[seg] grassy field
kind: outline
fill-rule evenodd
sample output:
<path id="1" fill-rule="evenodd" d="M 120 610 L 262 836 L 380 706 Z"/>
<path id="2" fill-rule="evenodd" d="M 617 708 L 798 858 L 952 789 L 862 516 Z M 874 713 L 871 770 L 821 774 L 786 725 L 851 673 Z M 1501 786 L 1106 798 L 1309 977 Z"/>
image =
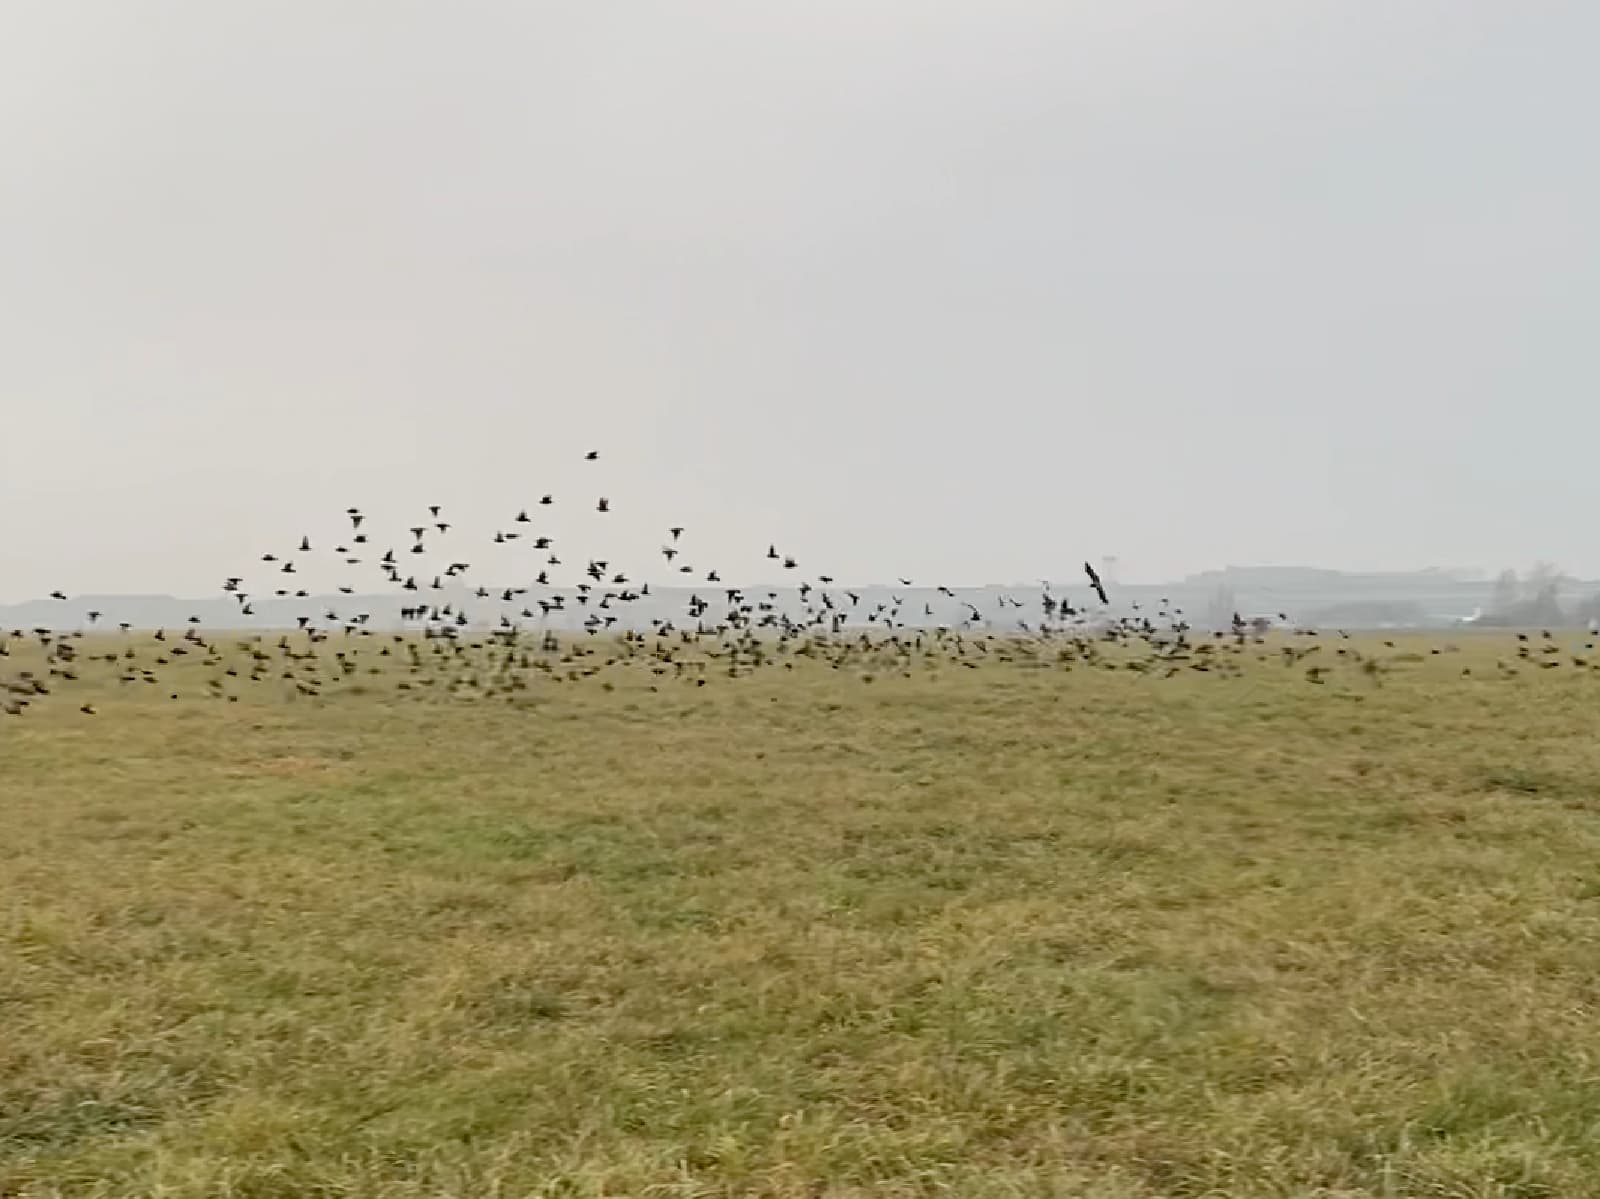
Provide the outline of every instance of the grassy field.
<path id="1" fill-rule="evenodd" d="M 1495 674 L 1507 642 L 1476 641 L 1460 654 L 1411 657 L 1376 678 L 1351 669 L 1313 687 L 1299 670 L 1257 662 L 1241 678 L 985 667 L 863 680 L 816 664 L 698 687 L 535 685 L 513 706 L 374 692 L 315 699 L 266 692 L 229 704 L 107 690 L 92 718 L 63 701 L 0 725 L 0 1196 L 686 1196 L 1600 1196 L 1600 675 L 1575 669 Z"/>

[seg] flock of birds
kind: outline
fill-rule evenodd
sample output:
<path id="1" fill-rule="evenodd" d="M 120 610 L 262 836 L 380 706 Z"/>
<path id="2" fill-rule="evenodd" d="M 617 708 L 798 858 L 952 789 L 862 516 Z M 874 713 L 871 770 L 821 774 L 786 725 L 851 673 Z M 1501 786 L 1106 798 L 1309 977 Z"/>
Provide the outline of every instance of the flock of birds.
<path id="1" fill-rule="evenodd" d="M 101 695 L 107 682 L 176 699 L 192 693 L 231 703 L 261 687 L 309 699 L 359 687 L 517 702 L 539 685 L 593 682 L 609 690 L 630 676 L 654 691 L 813 665 L 850 672 L 866 682 L 886 675 L 989 666 L 1132 671 L 1164 679 L 1183 674 L 1237 675 L 1250 660 L 1272 660 L 1302 671 L 1308 683 L 1322 684 L 1340 663 L 1377 675 L 1383 662 L 1349 643 L 1325 652 L 1317 630 L 1301 628 L 1269 647 L 1263 628 L 1235 615 L 1230 630 L 1200 631 L 1164 599 L 1156 611 L 1113 615 L 1105 584 L 1090 562 L 1083 565 L 1088 594 L 1081 603 L 1045 584 L 1036 600 L 982 592 L 993 612 L 951 587 L 937 586 L 943 621 L 930 602 L 894 593 L 876 603 L 827 574 L 804 572 L 796 556 L 769 543 L 764 559 L 789 582 L 783 590 L 729 585 L 718 570 L 692 566 L 682 525 L 663 529 L 660 570 L 691 589 L 682 612 L 634 618 L 632 612 L 660 610 L 649 584 L 609 560 L 567 557 L 536 516 L 557 502 L 546 493 L 476 543 L 526 548 L 532 555 L 524 585 L 474 583 L 461 536 L 441 505 L 424 505 L 405 536 L 379 543 L 366 513 L 352 506 L 343 515 L 344 535 L 325 550 L 350 581 L 338 584 L 339 605 L 321 604 L 271 632 L 207 631 L 195 615 L 180 629 L 142 630 L 89 610 L 79 628 L 0 629 L 0 713 L 11 716 L 81 687 Z M 304 534 L 285 548 L 260 554 L 255 572 L 229 576 L 221 585 L 246 629 L 265 600 L 318 603 L 301 581 L 322 551 Z M 1539 640 L 1519 634 L 1520 664 L 1600 670 L 1589 658 L 1544 633 Z M 398 630 L 359 607 L 375 579 L 400 599 Z M 579 567 L 579 579 L 567 586 L 554 581 L 562 566 Z M 593 511 L 609 515 L 612 501 L 599 495 Z M 98 714 L 92 697 L 78 706 L 86 717 Z M 1502 660 L 1496 669 L 1509 677 L 1520 667 Z"/>

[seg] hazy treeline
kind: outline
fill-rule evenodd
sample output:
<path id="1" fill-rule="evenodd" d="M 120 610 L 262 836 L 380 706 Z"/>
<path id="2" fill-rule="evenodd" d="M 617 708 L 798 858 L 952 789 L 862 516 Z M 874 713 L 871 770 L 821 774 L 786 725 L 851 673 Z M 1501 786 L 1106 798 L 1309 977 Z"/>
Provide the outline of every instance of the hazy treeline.
<path id="1" fill-rule="evenodd" d="M 1600 621 L 1600 596 L 1592 595 L 1563 605 L 1559 592 L 1569 580 L 1554 564 L 1538 563 L 1523 576 L 1513 569 L 1506 569 L 1496 578 L 1488 605 L 1475 623 L 1495 627 L 1569 627 L 1588 626 Z"/>

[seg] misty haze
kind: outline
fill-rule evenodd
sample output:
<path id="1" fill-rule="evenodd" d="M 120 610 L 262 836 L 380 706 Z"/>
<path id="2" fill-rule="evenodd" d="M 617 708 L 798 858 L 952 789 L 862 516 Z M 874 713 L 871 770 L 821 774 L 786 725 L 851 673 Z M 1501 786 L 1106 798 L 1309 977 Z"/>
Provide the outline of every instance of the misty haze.
<path id="1" fill-rule="evenodd" d="M 437 1198 L 445 1196 L 1600 1197 L 1593 968 L 1600 890 L 1600 559 L 1596 327 L 1600 7 L 1572 2 L 1241 0 L 557 4 L 506 0 L 22 0 L 0 8 L 0 1015 L 0 1196 Z"/>

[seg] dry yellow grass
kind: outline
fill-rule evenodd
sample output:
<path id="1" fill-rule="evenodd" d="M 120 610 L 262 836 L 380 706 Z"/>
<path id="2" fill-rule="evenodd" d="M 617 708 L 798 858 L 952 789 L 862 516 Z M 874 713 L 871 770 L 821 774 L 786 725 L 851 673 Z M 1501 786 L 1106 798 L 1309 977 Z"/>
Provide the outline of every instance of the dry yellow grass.
<path id="1" fill-rule="evenodd" d="M 49 703 L 0 727 L 0 1194 L 36 1196 L 1015 1196 L 1599 1196 L 1600 676 L 1570 669 L 1494 676 L 1505 642 L 1478 640 L 1456 655 L 1407 655 L 1377 680 L 1348 669 L 1320 687 L 1268 660 L 1233 678 L 989 667 L 864 681 L 813 663 L 702 687 L 536 685 L 514 706 L 371 693 L 214 703 L 107 692 L 95 718 Z"/>

